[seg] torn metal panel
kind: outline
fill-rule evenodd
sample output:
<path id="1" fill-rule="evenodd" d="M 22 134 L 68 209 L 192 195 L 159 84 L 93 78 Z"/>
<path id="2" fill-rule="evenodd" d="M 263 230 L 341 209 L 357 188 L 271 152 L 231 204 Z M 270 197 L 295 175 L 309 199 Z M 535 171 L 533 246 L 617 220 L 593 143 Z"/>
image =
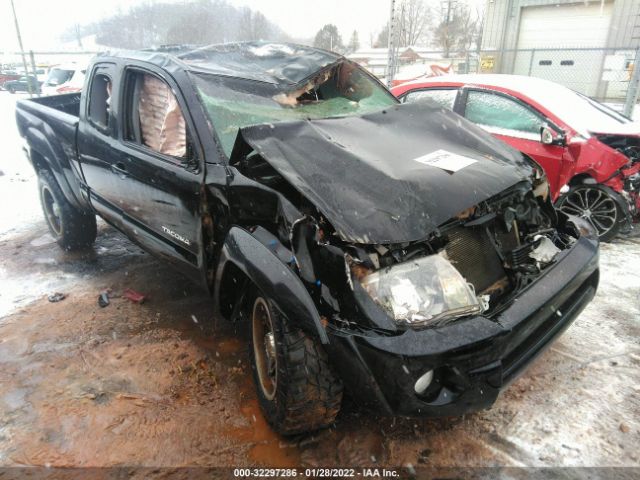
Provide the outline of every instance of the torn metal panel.
<path id="1" fill-rule="evenodd" d="M 241 137 L 326 216 L 343 240 L 363 244 L 399 243 L 424 239 L 441 224 L 465 209 L 491 197 L 531 176 L 531 168 L 521 154 L 488 136 L 477 127 L 451 112 L 418 104 L 406 104 L 392 107 L 384 111 L 360 116 L 301 121 L 252 126 L 241 129 Z M 424 161 L 425 156 L 437 151 L 437 162 Z"/>

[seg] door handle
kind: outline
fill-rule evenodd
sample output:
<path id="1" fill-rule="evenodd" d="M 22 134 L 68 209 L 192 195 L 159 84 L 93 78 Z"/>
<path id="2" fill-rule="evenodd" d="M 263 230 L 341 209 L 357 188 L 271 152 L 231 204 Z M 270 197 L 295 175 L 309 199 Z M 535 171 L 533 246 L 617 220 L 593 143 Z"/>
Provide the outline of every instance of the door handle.
<path id="1" fill-rule="evenodd" d="M 113 172 L 123 176 L 127 176 L 128 174 L 125 164 L 122 162 L 117 162 L 114 164 L 112 164 L 111 168 Z"/>

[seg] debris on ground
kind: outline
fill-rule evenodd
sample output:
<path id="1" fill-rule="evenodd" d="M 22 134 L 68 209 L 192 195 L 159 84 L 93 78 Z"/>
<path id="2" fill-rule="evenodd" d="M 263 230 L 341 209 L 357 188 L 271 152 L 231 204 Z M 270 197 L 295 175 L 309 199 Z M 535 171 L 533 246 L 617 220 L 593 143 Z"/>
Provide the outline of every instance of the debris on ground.
<path id="1" fill-rule="evenodd" d="M 146 296 L 143 294 L 134 290 L 130 289 L 125 289 L 123 292 L 122 296 L 126 298 L 135 303 L 141 304 L 146 300 Z"/>
<path id="2" fill-rule="evenodd" d="M 49 302 L 54 303 L 60 302 L 66 298 L 66 294 L 58 292 L 51 294 L 47 297 Z"/>
<path id="3" fill-rule="evenodd" d="M 98 303 L 101 308 L 103 308 L 109 305 L 110 304 L 109 295 L 107 291 L 102 291 L 98 298 Z"/>

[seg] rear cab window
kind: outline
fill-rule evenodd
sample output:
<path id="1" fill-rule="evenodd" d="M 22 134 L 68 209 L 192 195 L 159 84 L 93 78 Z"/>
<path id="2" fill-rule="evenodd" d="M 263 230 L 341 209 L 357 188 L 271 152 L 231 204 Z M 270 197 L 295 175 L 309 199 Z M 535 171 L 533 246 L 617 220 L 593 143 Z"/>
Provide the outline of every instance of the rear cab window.
<path id="1" fill-rule="evenodd" d="M 106 72 L 106 68 L 98 67 L 95 72 L 91 81 L 89 96 L 88 119 L 97 128 L 103 130 L 108 129 L 110 121 L 110 112 L 112 89 L 112 82 L 111 78 Z"/>

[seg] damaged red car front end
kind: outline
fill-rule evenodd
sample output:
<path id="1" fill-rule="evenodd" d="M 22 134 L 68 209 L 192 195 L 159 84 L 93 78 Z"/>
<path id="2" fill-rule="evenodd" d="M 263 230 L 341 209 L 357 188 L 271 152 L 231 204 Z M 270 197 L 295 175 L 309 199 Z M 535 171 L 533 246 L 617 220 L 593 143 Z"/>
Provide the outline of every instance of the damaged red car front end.
<path id="1" fill-rule="evenodd" d="M 550 183 L 553 200 L 560 209 L 588 220 L 598 232 L 601 241 L 606 241 L 614 237 L 620 230 L 626 231 L 638 220 L 640 201 L 640 124 L 634 122 L 608 107 L 556 83 L 537 78 L 509 75 L 455 75 L 406 83 L 394 88 L 393 92 L 405 103 L 423 99 L 435 100 L 477 124 L 496 137 L 529 156 L 544 168 Z"/>

